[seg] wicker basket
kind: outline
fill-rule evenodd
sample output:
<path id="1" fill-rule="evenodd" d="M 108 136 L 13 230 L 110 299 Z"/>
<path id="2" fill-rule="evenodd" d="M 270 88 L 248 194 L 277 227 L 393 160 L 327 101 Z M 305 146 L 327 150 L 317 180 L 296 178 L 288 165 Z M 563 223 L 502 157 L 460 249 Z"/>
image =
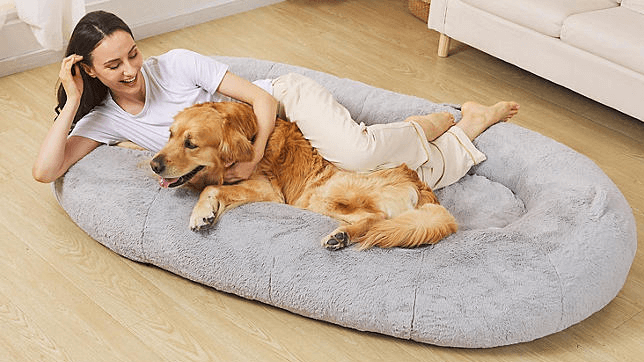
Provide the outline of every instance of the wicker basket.
<path id="1" fill-rule="evenodd" d="M 430 0 L 408 0 L 408 6 L 409 10 L 412 14 L 426 23 L 427 23 L 428 19 L 429 12 L 430 6 Z"/>

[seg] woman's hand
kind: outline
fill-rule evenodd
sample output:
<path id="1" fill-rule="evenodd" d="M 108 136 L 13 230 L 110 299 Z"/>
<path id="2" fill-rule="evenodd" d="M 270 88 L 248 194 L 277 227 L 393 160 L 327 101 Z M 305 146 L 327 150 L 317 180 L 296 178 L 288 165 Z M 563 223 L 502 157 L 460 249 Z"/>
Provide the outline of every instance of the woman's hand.
<path id="1" fill-rule="evenodd" d="M 73 54 L 63 59 L 59 73 L 59 77 L 67 95 L 68 101 L 72 101 L 79 102 L 83 92 L 83 80 L 81 75 L 79 62 L 83 60 L 83 57 L 75 54 Z"/>
<path id="2" fill-rule="evenodd" d="M 253 161 L 249 162 L 234 163 L 226 172 L 223 180 L 227 183 L 232 183 L 248 179 L 252 174 L 257 166 L 258 162 Z"/>
<path id="3" fill-rule="evenodd" d="M 222 94 L 251 105 L 257 118 L 258 131 L 253 142 L 254 150 L 253 162 L 239 162 L 233 165 L 229 168 L 224 176 L 224 181 L 228 183 L 236 182 L 247 179 L 252 175 L 263 156 L 268 139 L 274 128 L 278 103 L 270 94 L 246 80 L 227 71 L 218 89 L 218 91 Z"/>

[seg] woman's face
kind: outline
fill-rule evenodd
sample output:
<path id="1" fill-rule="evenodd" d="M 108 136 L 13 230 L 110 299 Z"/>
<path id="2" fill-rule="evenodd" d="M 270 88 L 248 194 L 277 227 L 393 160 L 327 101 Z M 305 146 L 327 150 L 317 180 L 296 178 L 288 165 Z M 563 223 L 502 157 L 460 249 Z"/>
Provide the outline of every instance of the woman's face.
<path id="1" fill-rule="evenodd" d="M 122 30 L 118 30 L 110 35 L 105 37 L 92 52 L 92 62 L 91 66 L 85 66 L 85 71 L 91 76 L 97 78 L 111 90 L 113 94 L 124 95 L 134 95 L 141 91 L 144 86 L 144 80 L 141 74 L 142 56 L 130 34 Z"/>

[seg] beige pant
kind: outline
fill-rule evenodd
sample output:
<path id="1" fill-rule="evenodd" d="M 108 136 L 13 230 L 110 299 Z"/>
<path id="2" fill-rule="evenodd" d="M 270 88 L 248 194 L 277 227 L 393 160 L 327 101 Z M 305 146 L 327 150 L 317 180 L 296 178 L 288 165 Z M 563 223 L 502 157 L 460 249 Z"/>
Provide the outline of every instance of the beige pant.
<path id="1" fill-rule="evenodd" d="M 460 128 L 453 127 L 433 142 L 428 142 L 421 127 L 416 122 L 397 122 L 367 126 L 363 123 L 358 124 L 352 119 L 348 110 L 337 102 L 329 91 L 311 79 L 295 73 L 291 73 L 279 77 L 273 81 L 273 95 L 280 103 L 279 117 L 296 123 L 304 135 L 323 157 L 342 169 L 363 172 L 395 167 L 404 163 L 416 171 L 421 179 L 434 189 L 444 187 L 456 182 L 465 175 L 472 166 L 485 160 L 485 155 L 478 150 Z"/>

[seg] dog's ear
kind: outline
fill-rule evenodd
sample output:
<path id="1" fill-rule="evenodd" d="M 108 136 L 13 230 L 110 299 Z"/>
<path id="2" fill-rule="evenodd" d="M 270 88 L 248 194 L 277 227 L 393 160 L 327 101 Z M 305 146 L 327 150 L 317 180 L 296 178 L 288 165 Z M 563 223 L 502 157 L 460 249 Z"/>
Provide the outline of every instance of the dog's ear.
<path id="1" fill-rule="evenodd" d="M 251 141 L 257 133 L 257 119 L 251 106 L 246 104 L 234 102 L 223 102 L 214 104 L 214 106 L 223 118 L 222 129 L 222 138 L 219 149 L 222 160 L 225 164 L 230 164 L 236 162 L 245 162 L 252 161 L 254 154 L 254 149 Z"/>
<path id="2" fill-rule="evenodd" d="M 238 162 L 247 162 L 252 161 L 254 154 L 254 149 L 251 141 L 242 134 L 236 131 L 237 130 L 227 129 L 219 146 L 219 148 L 221 159 L 226 165 Z"/>
<path id="3" fill-rule="evenodd" d="M 236 102 L 221 102 L 214 105 L 216 109 L 222 117 L 226 126 L 234 129 L 246 136 L 249 139 L 253 139 L 257 132 L 257 119 L 252 107 L 247 104 Z"/>

